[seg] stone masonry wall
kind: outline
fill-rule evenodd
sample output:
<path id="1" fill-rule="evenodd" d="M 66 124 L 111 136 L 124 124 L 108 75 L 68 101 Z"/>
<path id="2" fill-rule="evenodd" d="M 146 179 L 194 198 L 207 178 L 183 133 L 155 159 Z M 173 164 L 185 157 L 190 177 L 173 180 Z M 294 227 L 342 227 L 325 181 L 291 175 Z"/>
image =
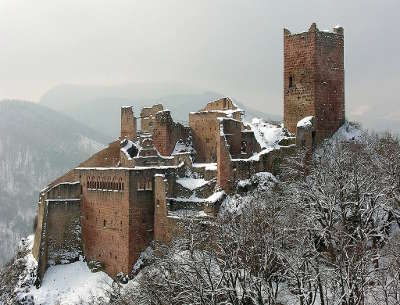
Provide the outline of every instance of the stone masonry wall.
<path id="1" fill-rule="evenodd" d="M 343 28 L 335 28 L 333 33 L 320 31 L 316 31 L 316 64 L 318 68 L 315 78 L 316 90 L 315 88 L 316 140 L 318 142 L 325 138 L 332 136 L 335 131 L 344 123 L 345 119 L 344 72 L 344 41 Z"/>
<path id="2" fill-rule="evenodd" d="M 227 193 L 231 192 L 233 185 L 233 171 L 231 157 L 229 150 L 228 144 L 223 134 L 219 134 L 217 141 L 217 156 L 218 154 L 217 163 L 218 168 L 217 181 L 218 185 Z"/>
<path id="3" fill-rule="evenodd" d="M 220 119 L 220 120 L 225 137 L 228 145 L 229 151 L 232 157 L 233 158 L 240 157 L 241 155 L 241 145 L 242 140 L 241 135 L 242 122 L 234 119 L 228 118 L 223 118 L 225 119 Z"/>
<path id="4" fill-rule="evenodd" d="M 136 138 L 137 126 L 136 118 L 134 115 L 133 108 L 130 106 L 126 107 L 121 107 L 121 139 L 127 138 L 127 139 L 131 140 L 135 138 Z"/>
<path id="5" fill-rule="evenodd" d="M 226 97 L 225 97 L 218 100 L 211 102 L 209 102 L 203 110 L 205 111 L 222 110 L 226 110 L 230 109 L 232 110 L 236 110 L 237 108 L 232 101 L 232 100 Z"/>
<path id="6" fill-rule="evenodd" d="M 141 122 L 141 131 L 143 132 L 147 132 L 152 133 L 153 131 L 155 117 L 156 113 L 163 110 L 163 105 L 161 104 L 157 104 L 150 107 L 146 107 L 142 108 L 142 110 L 140 114 Z"/>
<path id="7" fill-rule="evenodd" d="M 82 255 L 81 230 L 80 207 L 80 200 L 63 200 L 60 199 L 56 200 L 48 201 L 47 233 L 48 253 L 48 265 L 61 264 L 73 262 L 79 259 L 79 256 Z"/>
<path id="8" fill-rule="evenodd" d="M 283 73 L 284 81 L 284 126 L 292 133 L 296 132 L 297 122 L 306 116 L 315 115 L 315 110 L 314 106 L 315 98 L 315 81 L 314 77 L 316 73 L 315 57 L 316 47 L 316 32 L 312 30 L 304 33 L 291 35 L 289 31 L 284 29 L 284 69 Z"/>
<path id="9" fill-rule="evenodd" d="M 37 281 L 39 285 L 49 264 L 65 263 L 77 260 L 82 252 L 81 243 L 80 218 L 80 183 L 59 183 L 48 190 L 41 193 L 38 204 L 38 220 L 35 232 L 34 244 L 32 253 L 38 262 Z"/>
<path id="10" fill-rule="evenodd" d="M 153 174 L 151 170 L 150 172 L 144 171 L 130 171 L 130 180 L 131 182 L 129 187 L 130 197 L 135 199 L 130 201 L 130 225 L 129 248 L 129 265 L 131 269 L 141 254 L 141 252 L 147 248 L 153 239 L 154 229 L 154 195 L 153 191 L 154 187 L 153 180 Z M 141 184 L 143 186 L 137 186 Z"/>
<path id="11" fill-rule="evenodd" d="M 130 213 L 130 195 L 129 187 L 130 179 L 128 171 L 111 169 L 101 171 L 93 170 L 81 170 L 82 198 L 81 210 L 82 218 L 82 237 L 84 253 L 88 261 L 95 260 L 102 262 L 104 264 L 105 270 L 109 275 L 114 276 L 121 271 L 127 274 L 130 272 L 129 243 L 130 227 L 131 222 Z"/>
<path id="12" fill-rule="evenodd" d="M 195 113 L 189 113 L 189 124 L 192 131 L 193 142 L 194 148 L 197 152 L 196 159 L 197 162 L 216 162 L 217 158 L 217 136 L 219 133 L 219 123 L 218 118 L 225 115 L 215 112 L 197 112 Z"/>
<path id="13" fill-rule="evenodd" d="M 179 233 L 179 224 L 177 218 L 168 217 L 168 213 L 167 202 L 166 198 L 168 191 L 168 184 L 167 180 L 164 175 L 155 175 L 154 204 L 154 241 L 165 244 L 169 244 L 172 240 L 175 235 Z"/>
<path id="14" fill-rule="evenodd" d="M 160 154 L 164 156 L 170 156 L 173 151 L 175 147 L 176 142 L 181 139 L 186 140 L 189 135 L 189 130 L 182 125 L 174 122 L 169 111 L 162 111 L 156 113 L 154 122 L 153 137 L 153 141 L 155 146 Z"/>

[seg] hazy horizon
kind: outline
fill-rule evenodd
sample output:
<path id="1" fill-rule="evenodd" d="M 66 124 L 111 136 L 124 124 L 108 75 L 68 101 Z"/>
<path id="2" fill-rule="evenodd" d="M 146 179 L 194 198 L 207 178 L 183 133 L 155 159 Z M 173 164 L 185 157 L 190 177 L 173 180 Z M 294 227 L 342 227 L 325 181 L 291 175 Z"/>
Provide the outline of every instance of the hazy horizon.
<path id="1" fill-rule="evenodd" d="M 283 28 L 288 28 L 292 33 L 306 31 L 314 21 L 320 30 L 330 30 L 338 24 L 344 27 L 345 39 L 346 111 L 349 117 L 359 118 L 374 117 L 392 122 L 400 122 L 400 111 L 397 106 L 397 93 L 400 43 L 395 40 L 399 23 L 397 16 L 400 2 L 392 0 L 383 2 L 371 0 L 363 1 L 287 1 L 278 3 L 269 1 L 208 0 L 196 1 L 173 0 L 153 1 L 55 1 L 45 0 L 32 2 L 4 0 L 0 2 L 0 50 L 0 99 L 21 99 L 37 102 L 46 91 L 57 85 L 67 84 L 111 86 L 130 83 L 182 83 L 194 88 L 203 88 L 231 96 L 253 108 L 276 114 L 282 114 L 282 60 Z"/>

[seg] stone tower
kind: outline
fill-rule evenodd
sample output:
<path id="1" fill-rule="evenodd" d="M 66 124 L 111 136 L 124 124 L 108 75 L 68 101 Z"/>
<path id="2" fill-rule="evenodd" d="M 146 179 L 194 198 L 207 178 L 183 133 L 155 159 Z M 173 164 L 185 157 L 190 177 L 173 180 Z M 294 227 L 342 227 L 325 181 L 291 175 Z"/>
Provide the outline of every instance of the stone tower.
<path id="1" fill-rule="evenodd" d="M 284 125 L 291 133 L 296 133 L 297 122 L 308 116 L 314 116 L 313 141 L 317 142 L 332 135 L 344 122 L 345 118 L 344 83 L 344 32 L 342 27 L 334 27 L 333 32 L 319 31 L 314 22 L 306 33 L 292 34 L 285 28 L 284 30 Z"/>
<path id="2" fill-rule="evenodd" d="M 136 117 L 134 116 L 133 107 L 131 106 L 124 106 L 126 107 L 121 107 L 121 137 L 120 135 L 121 140 L 125 138 L 131 140 L 135 138 L 136 138 L 136 130 L 137 126 Z"/>

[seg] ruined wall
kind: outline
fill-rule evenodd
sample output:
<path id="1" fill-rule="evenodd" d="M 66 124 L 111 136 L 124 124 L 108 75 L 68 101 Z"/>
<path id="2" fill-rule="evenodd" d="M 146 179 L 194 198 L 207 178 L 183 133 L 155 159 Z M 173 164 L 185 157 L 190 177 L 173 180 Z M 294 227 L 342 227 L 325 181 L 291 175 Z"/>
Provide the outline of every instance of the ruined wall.
<path id="1" fill-rule="evenodd" d="M 155 146 L 160 154 L 164 156 L 170 156 L 173 151 L 175 147 L 176 142 L 181 139 L 186 140 L 189 135 L 189 130 L 182 125 L 174 122 L 169 111 L 162 111 L 156 113 L 154 122 L 153 137 L 153 141 Z"/>
<path id="2" fill-rule="evenodd" d="M 246 158 L 250 157 L 253 153 L 258 152 L 262 151 L 261 150 L 260 144 L 258 143 L 253 131 L 251 130 L 242 130 L 241 133 L 241 153 L 244 158 Z"/>
<path id="3" fill-rule="evenodd" d="M 168 217 L 167 199 L 166 201 L 167 194 L 168 184 L 167 180 L 164 175 L 160 174 L 155 176 L 154 193 L 154 240 L 161 243 L 165 244 L 169 244 L 172 240 L 175 235 L 179 233 L 179 224 L 177 219 L 175 218 Z"/>
<path id="4" fill-rule="evenodd" d="M 141 253 L 143 251 L 147 248 L 153 239 L 154 219 L 154 214 L 153 173 L 146 171 L 131 171 L 130 176 L 131 184 L 129 188 L 130 197 L 135 199 L 130 201 L 131 207 L 130 224 L 129 251 L 129 264 L 131 267 L 135 264 Z"/>
<path id="5" fill-rule="evenodd" d="M 95 260 L 102 262 L 107 273 L 114 276 L 121 271 L 128 275 L 130 270 L 129 249 L 130 221 L 130 209 L 129 172 L 125 170 L 106 169 L 108 170 L 81 170 L 82 198 L 81 208 L 82 220 L 82 237 L 84 253 L 88 261 Z"/>
<path id="6" fill-rule="evenodd" d="M 214 101 L 208 103 L 203 110 L 206 111 L 222 110 L 226 110 L 230 109 L 231 110 L 235 110 L 237 109 L 236 105 L 232 102 L 232 100 L 226 97 L 225 97 L 218 100 Z"/>
<path id="7" fill-rule="evenodd" d="M 81 231 L 80 212 L 80 199 L 72 200 L 73 199 L 65 200 L 57 199 L 57 200 L 48 200 L 47 232 L 48 253 L 47 257 L 48 261 L 48 265 L 63 264 L 73 262 L 79 259 L 79 256 L 82 255 Z"/>
<path id="8" fill-rule="evenodd" d="M 296 138 L 296 146 L 300 147 L 304 147 L 307 149 L 312 149 L 315 141 L 315 120 L 312 116 L 309 121 L 309 124 L 305 124 L 301 126 L 297 125 Z"/>
<path id="9" fill-rule="evenodd" d="M 141 122 L 141 130 L 142 132 L 146 132 L 153 133 L 154 123 L 156 113 L 163 110 L 163 105 L 161 104 L 157 104 L 150 107 L 146 107 L 142 108 L 142 110 L 140 114 Z"/>
<path id="10" fill-rule="evenodd" d="M 216 150 L 217 146 L 217 136 L 219 133 L 219 124 L 218 117 L 224 116 L 223 114 L 216 112 L 194 112 L 189 114 L 189 124 L 192 132 L 193 144 L 194 148 L 197 153 L 196 158 L 196 162 L 216 162 L 217 158 L 217 154 Z"/>
<path id="11" fill-rule="evenodd" d="M 228 145 L 229 151 L 231 155 L 233 158 L 240 157 L 241 155 L 242 138 L 241 137 L 242 122 L 239 121 L 234 119 L 228 118 L 223 118 L 225 119 L 220 119 L 220 123 Z"/>
<path id="12" fill-rule="evenodd" d="M 284 30 L 284 111 L 284 125 L 290 132 L 295 133 L 297 122 L 303 118 L 311 115 L 316 117 L 316 129 L 317 139 L 321 139 L 330 135 L 340 127 L 344 121 L 344 59 L 343 30 L 342 28 L 334 29 L 334 33 L 320 32 L 314 23 L 307 32 L 292 35 L 288 30 Z"/>
<path id="13" fill-rule="evenodd" d="M 270 172 L 274 175 L 278 175 L 281 171 L 281 164 L 284 159 L 294 153 L 297 145 L 292 144 L 288 146 L 282 146 L 278 149 L 273 150 L 260 155 L 259 158 L 249 160 L 237 159 L 233 159 L 231 163 L 233 174 L 233 181 L 237 181 L 247 179 L 256 173 L 265 171 Z"/>
<path id="14" fill-rule="evenodd" d="M 137 126 L 137 120 L 135 116 L 134 117 L 133 107 L 129 106 L 125 107 L 121 107 L 121 139 L 127 138 L 127 139 L 131 140 L 135 138 L 136 138 Z"/>
<path id="15" fill-rule="evenodd" d="M 32 249 L 32 253 L 38 263 L 37 272 L 37 279 L 35 285 L 40 285 L 47 267 L 47 250 L 48 246 L 47 241 L 47 205 L 43 197 L 40 197 L 38 202 L 37 223 L 34 240 L 34 244 Z"/>
<path id="16" fill-rule="evenodd" d="M 37 223 L 32 253 L 38 262 L 37 283 L 39 286 L 48 266 L 50 265 L 71 262 L 77 260 L 82 252 L 81 239 L 80 212 L 80 184 L 67 182 L 58 184 L 45 191 L 41 192 L 38 204 Z"/>
<path id="17" fill-rule="evenodd" d="M 165 174 L 168 180 L 173 180 L 176 168 L 166 168 L 156 167 L 145 169 L 138 169 L 134 168 L 128 169 L 119 168 L 99 169 L 81 168 L 82 200 L 81 210 L 82 218 L 82 237 L 84 253 L 88 260 L 96 260 L 102 262 L 108 275 L 114 276 L 121 271 L 126 274 L 130 273 L 141 252 L 147 247 L 153 238 L 154 216 L 154 183 L 153 178 L 155 174 L 160 173 Z"/>
<path id="18" fill-rule="evenodd" d="M 224 134 L 219 134 L 217 141 L 217 163 L 218 167 L 217 182 L 220 187 L 227 193 L 230 193 L 232 189 L 234 181 L 232 163 L 231 156 L 229 150 L 228 144 L 225 138 Z"/>

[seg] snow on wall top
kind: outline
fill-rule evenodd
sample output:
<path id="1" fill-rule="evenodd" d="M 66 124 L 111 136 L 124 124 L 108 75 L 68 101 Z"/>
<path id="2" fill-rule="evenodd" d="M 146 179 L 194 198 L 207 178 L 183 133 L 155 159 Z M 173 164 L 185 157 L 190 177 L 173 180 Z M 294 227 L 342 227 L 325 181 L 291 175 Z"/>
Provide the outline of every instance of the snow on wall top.
<path id="1" fill-rule="evenodd" d="M 312 127 L 312 120 L 315 118 L 312 116 L 308 116 L 306 117 L 305 117 L 299 121 L 298 120 L 297 127 L 300 128 L 308 128 Z"/>
<path id="2" fill-rule="evenodd" d="M 180 178 L 176 180 L 176 182 L 185 188 L 190 190 L 194 190 L 203 186 L 207 184 L 210 181 L 204 180 L 206 179 L 198 178 L 199 179 L 188 177 L 184 177 L 186 178 Z"/>
<path id="3" fill-rule="evenodd" d="M 134 107 L 132 106 L 122 106 L 121 109 L 127 109 L 131 108 L 132 112 L 134 111 Z"/>

